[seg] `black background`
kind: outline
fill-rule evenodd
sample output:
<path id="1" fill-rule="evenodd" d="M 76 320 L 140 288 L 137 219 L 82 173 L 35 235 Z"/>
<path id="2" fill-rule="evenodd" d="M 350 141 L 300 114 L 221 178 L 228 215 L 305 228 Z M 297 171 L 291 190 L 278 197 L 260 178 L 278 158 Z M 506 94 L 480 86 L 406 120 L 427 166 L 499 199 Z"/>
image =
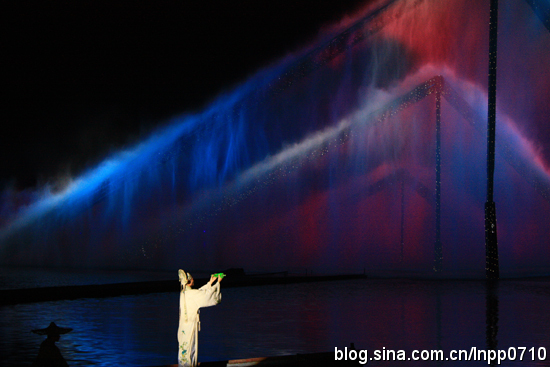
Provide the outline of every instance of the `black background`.
<path id="1" fill-rule="evenodd" d="M 352 0 L 282 0 L 271 2 L 245 0 L 233 1 L 146 1 L 108 0 L 80 1 L 15 1 L 2 3 L 0 10 L 2 99 L 0 113 L 2 124 L 0 182 L 18 189 L 34 187 L 68 174 L 73 176 L 102 159 L 111 152 L 137 141 L 171 116 L 188 111 L 197 111 L 221 92 L 230 88 L 258 70 L 313 41 L 322 29 L 361 8 L 366 1 Z"/>

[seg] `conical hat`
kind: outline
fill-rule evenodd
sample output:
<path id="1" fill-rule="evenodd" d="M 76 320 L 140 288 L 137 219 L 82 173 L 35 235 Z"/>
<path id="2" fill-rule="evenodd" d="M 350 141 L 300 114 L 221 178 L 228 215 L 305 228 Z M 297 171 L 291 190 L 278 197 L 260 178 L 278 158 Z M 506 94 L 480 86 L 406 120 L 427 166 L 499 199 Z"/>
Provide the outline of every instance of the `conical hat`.
<path id="1" fill-rule="evenodd" d="M 72 328 L 65 328 L 59 327 L 53 322 L 51 322 L 49 326 L 47 328 L 41 329 L 32 330 L 32 332 L 41 335 L 59 335 L 67 333 L 73 330 Z"/>

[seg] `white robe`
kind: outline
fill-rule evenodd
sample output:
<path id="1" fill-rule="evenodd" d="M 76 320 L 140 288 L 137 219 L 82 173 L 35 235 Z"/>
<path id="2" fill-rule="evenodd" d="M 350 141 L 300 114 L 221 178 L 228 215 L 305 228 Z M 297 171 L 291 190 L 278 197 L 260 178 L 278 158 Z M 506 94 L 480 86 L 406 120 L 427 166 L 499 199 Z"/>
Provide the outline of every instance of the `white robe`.
<path id="1" fill-rule="evenodd" d="M 179 346 L 178 355 L 178 367 L 188 367 L 197 365 L 198 341 L 198 332 L 200 329 L 199 308 L 217 305 L 221 300 L 220 284 L 218 282 L 213 286 L 209 283 L 198 289 L 188 289 L 180 291 L 180 309 L 178 333 L 178 342 Z"/>

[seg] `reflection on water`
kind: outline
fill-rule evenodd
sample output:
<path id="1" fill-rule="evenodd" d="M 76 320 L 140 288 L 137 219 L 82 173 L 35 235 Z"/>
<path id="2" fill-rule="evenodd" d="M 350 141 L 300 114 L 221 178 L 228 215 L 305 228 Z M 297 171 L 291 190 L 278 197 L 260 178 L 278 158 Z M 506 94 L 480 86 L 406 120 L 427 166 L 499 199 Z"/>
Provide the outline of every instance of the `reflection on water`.
<path id="1" fill-rule="evenodd" d="M 492 279 L 486 281 L 486 346 L 488 350 L 498 351 L 498 314 L 499 310 L 498 293 L 498 282 Z M 493 359 L 491 366 L 497 365 Z"/>
<path id="2" fill-rule="evenodd" d="M 393 349 L 411 352 L 415 349 L 440 349 L 447 353 L 454 349 L 486 349 L 491 339 L 500 350 L 512 347 L 544 347 L 550 349 L 550 315 L 547 311 L 550 298 L 550 280 L 504 280 L 489 293 L 485 281 L 445 281 L 423 280 L 368 279 L 362 280 L 224 289 L 222 302 L 219 306 L 203 309 L 201 313 L 202 329 L 199 338 L 199 361 L 205 361 L 299 353 L 333 351 L 335 347 L 342 349 L 353 342 L 358 349 Z M 45 327 L 53 320 L 60 326 L 74 328 L 73 332 L 62 336 L 58 346 L 71 366 L 96 365 L 150 366 L 176 363 L 177 341 L 178 296 L 175 292 L 144 295 L 26 304 L 2 307 L 0 313 L 2 366 L 29 364 L 36 355 L 42 338 L 29 330 Z M 496 300 L 498 307 L 497 318 L 491 322 L 489 304 Z M 475 362 L 433 362 L 433 365 L 476 365 Z M 498 334 L 492 336 L 486 331 L 492 326 Z M 544 365 L 529 360 L 520 365 Z M 500 365 L 518 365 L 507 360 Z M 376 365 L 394 365 L 388 362 Z M 426 365 L 425 361 L 413 365 Z"/>

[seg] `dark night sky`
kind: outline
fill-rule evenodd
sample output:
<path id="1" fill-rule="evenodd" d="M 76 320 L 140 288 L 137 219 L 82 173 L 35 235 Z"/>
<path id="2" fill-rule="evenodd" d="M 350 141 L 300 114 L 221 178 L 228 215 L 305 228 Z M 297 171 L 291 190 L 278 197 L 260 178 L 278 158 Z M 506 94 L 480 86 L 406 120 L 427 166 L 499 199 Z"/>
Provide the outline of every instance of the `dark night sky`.
<path id="1" fill-rule="evenodd" d="M 2 124 L 0 181 L 2 185 L 13 184 L 20 189 L 31 187 L 67 173 L 75 175 L 117 149 L 138 140 L 171 115 L 198 109 L 222 91 L 243 80 L 257 70 L 313 41 L 321 28 L 339 20 L 346 14 L 358 9 L 366 1 L 354 0 L 287 0 L 272 2 L 244 0 L 222 2 L 216 1 L 130 1 L 95 0 L 95 1 L 13 2 L 1 5 L 1 65 L 2 105 L 0 111 Z"/>

